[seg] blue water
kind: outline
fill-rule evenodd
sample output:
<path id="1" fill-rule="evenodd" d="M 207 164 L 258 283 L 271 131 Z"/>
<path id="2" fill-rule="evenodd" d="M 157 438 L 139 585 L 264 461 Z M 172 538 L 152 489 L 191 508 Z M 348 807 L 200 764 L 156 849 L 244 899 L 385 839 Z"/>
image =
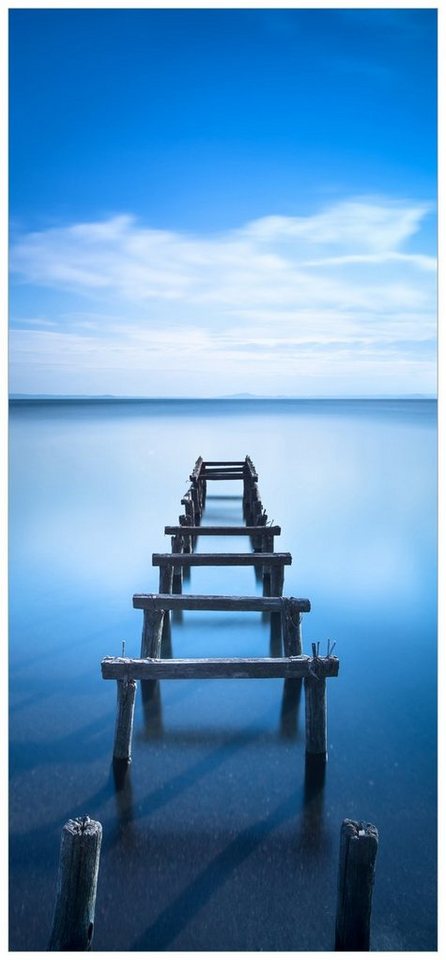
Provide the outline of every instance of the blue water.
<path id="1" fill-rule="evenodd" d="M 96 910 L 94 950 L 328 951 L 333 949 L 339 831 L 344 817 L 373 821 L 380 835 L 372 918 L 373 950 L 435 950 L 436 940 L 436 404 L 429 401 L 248 401 L 52 402 L 13 402 L 10 417 L 10 702 L 11 769 L 10 794 L 10 949 L 46 950 L 51 927 L 61 827 L 68 818 L 86 814 L 101 821 L 104 833 Z M 176 523 L 194 459 L 243 459 L 248 452 L 257 466 L 261 497 L 270 519 L 283 527 L 275 548 L 293 553 L 293 566 L 286 568 L 284 594 L 311 598 L 312 609 L 303 622 L 304 651 L 311 651 L 311 641 L 336 640 L 340 675 L 328 681 L 329 759 L 323 784 L 305 775 L 303 699 L 296 726 L 284 708 L 281 680 L 163 681 L 159 700 L 145 705 L 138 690 L 132 763 L 124 783 L 115 781 L 111 765 L 115 709 L 115 683 L 101 679 L 100 660 L 104 655 L 120 655 L 124 639 L 128 656 L 139 656 L 142 613 L 132 609 L 132 593 L 158 591 L 158 578 L 150 554 L 171 549 L 163 525 Z M 172 645 L 175 656 L 269 655 L 271 626 L 262 614 L 189 613 L 172 623 Z M 185 586 L 186 592 L 233 594 L 260 593 L 252 568 L 194 568 Z M 224 482 L 210 486 L 203 523 L 242 523 L 241 484 Z M 202 538 L 198 550 L 245 550 L 248 540 Z"/>

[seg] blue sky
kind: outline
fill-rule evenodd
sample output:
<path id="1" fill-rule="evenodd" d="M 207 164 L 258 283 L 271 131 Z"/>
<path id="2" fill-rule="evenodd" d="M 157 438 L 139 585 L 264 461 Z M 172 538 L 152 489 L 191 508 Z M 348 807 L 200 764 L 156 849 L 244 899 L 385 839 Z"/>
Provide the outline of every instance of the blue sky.
<path id="1" fill-rule="evenodd" d="M 303 9 L 259 10 L 14 10 L 10 12 L 10 217 L 11 221 L 10 392 L 140 395 L 213 395 L 241 392 L 298 395 L 335 395 L 434 392 L 436 313 L 436 12 L 432 10 Z"/>

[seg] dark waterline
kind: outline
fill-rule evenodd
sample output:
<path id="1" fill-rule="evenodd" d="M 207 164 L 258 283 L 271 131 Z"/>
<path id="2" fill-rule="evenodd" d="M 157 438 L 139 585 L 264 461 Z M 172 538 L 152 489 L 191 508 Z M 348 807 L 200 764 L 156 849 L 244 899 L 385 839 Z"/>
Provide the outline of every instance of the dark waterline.
<path id="1" fill-rule="evenodd" d="M 66 819 L 87 813 L 104 824 L 94 950 L 332 950 L 339 827 L 344 816 L 375 822 L 381 832 L 371 937 L 374 950 L 435 950 L 436 931 L 436 402 L 419 400 L 28 401 L 10 403 L 10 588 L 11 828 L 10 933 L 12 950 L 46 950 L 54 900 L 60 830 Z M 330 756 L 324 781 L 311 776 L 304 759 L 303 702 L 296 720 L 279 681 L 164 681 L 155 698 L 145 702 L 139 692 L 135 719 L 133 763 L 123 783 L 110 767 L 116 697 L 113 683 L 100 679 L 100 658 L 120 652 L 122 638 L 130 655 L 139 655 L 141 616 L 131 605 L 132 593 L 158 590 L 149 555 L 170 549 L 162 527 L 176 521 L 195 457 L 241 459 L 247 452 L 253 457 L 269 518 L 283 527 L 275 548 L 292 552 L 294 565 L 286 570 L 285 593 L 312 599 L 312 612 L 304 618 L 304 650 L 315 640 L 336 639 L 341 666 L 339 678 L 328 682 Z M 272 643 L 268 619 L 258 614 L 188 614 L 173 621 L 172 645 L 176 656 L 266 655 Z M 251 570 L 196 569 L 184 586 L 187 592 L 254 593 L 260 589 Z M 234 484 L 220 484 L 207 505 L 206 522 L 235 524 L 242 519 Z M 222 542 L 206 538 L 197 549 L 222 549 Z M 242 538 L 225 543 L 224 549 L 247 550 Z"/>

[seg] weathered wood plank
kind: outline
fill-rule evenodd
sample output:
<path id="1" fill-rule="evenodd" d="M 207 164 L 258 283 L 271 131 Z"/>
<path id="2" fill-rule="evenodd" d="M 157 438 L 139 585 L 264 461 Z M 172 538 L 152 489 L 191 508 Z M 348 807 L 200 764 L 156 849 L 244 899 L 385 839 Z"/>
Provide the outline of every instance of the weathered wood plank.
<path id="1" fill-rule="evenodd" d="M 125 681 L 125 678 L 140 679 L 213 679 L 260 678 L 308 677 L 314 661 L 311 657 L 302 656 L 289 658 L 200 658 L 159 660 L 118 658 L 106 657 L 101 662 L 102 678 Z M 336 657 L 318 658 L 318 671 L 325 676 L 338 676 L 339 662 Z"/>
<path id="2" fill-rule="evenodd" d="M 248 536 L 252 537 L 258 535 L 272 537 L 281 535 L 281 527 L 278 525 L 268 527 L 265 534 L 265 526 L 263 525 L 247 526 L 243 525 L 239 526 L 200 526 L 192 527 L 188 526 L 187 534 L 192 534 L 198 536 Z M 165 526 L 164 531 L 165 535 L 184 535 L 184 523 L 177 526 Z"/>
<path id="3" fill-rule="evenodd" d="M 300 613 L 309 612 L 311 608 L 310 600 L 303 598 L 264 597 L 256 596 L 243 596 L 195 595 L 187 594 L 182 596 L 169 594 L 134 594 L 133 599 L 133 605 L 134 609 L 151 610 L 202 610 L 272 612 L 281 612 L 284 601 L 288 604 L 292 616 L 296 619 Z M 299 627 L 295 627 L 296 633 Z"/>
<path id="4" fill-rule="evenodd" d="M 53 951 L 86 951 L 90 949 L 93 937 L 97 884 L 102 836 L 102 824 L 86 816 L 66 821 L 62 831 L 59 861 L 56 899 L 52 930 L 48 950 Z"/>
<path id="5" fill-rule="evenodd" d="M 344 819 L 341 828 L 338 880 L 337 912 L 336 921 L 336 950 L 347 951 L 368 951 L 370 947 L 370 926 L 372 898 L 375 875 L 375 864 L 378 848 L 378 830 L 372 823 Z"/>
<path id="6" fill-rule="evenodd" d="M 210 467 L 226 467 L 224 466 L 233 467 L 243 467 L 245 463 L 245 460 L 237 461 L 226 461 L 222 460 L 216 461 L 205 460 L 204 463 L 205 468 Z"/>
<path id="7" fill-rule="evenodd" d="M 153 566 L 168 566 L 181 563 L 182 566 L 205 566 L 209 565 L 218 566 L 262 566 L 266 564 L 279 567 L 292 564 L 291 554 L 287 553 L 197 553 L 189 555 L 179 554 L 161 554 L 153 553 L 152 559 Z"/>

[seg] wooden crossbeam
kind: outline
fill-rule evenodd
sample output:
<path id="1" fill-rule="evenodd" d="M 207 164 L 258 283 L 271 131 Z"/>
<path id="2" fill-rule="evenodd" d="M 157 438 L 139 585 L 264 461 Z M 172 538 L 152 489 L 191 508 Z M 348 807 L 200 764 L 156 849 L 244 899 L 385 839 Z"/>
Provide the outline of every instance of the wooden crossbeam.
<path id="1" fill-rule="evenodd" d="M 179 553 L 163 554 L 153 553 L 152 558 L 152 566 L 170 566 L 174 565 L 189 566 L 279 566 L 290 565 L 292 561 L 291 554 L 287 553 L 203 553 L 187 554 Z"/>
<path id="2" fill-rule="evenodd" d="M 134 594 L 133 599 L 133 605 L 134 609 L 151 610 L 200 610 L 274 612 L 281 612 L 285 606 L 294 613 L 305 613 L 311 610 L 310 600 L 305 598 L 292 598 L 248 596 L 242 597 L 205 595 L 147 594 Z"/>
<path id="3" fill-rule="evenodd" d="M 210 472 L 205 470 L 202 476 L 206 481 L 223 480 L 243 480 L 244 476 L 243 472 L 239 471 L 214 471 Z"/>
<path id="4" fill-rule="evenodd" d="M 251 537 L 268 535 L 273 536 L 277 536 L 281 534 L 281 527 L 277 525 L 275 526 L 256 525 L 254 526 L 187 526 L 187 535 L 202 536 L 242 536 L 246 535 Z M 177 526 L 165 526 L 164 533 L 170 535 L 182 535 L 185 533 L 184 524 Z"/>
<path id="5" fill-rule="evenodd" d="M 213 467 L 242 467 L 245 465 L 245 461 L 222 461 L 224 460 L 216 461 L 212 461 L 206 460 L 202 463 L 204 463 L 204 468 Z"/>
<path id="6" fill-rule="evenodd" d="M 128 681 L 133 680 L 166 679 L 234 679 L 267 678 L 311 678 L 316 675 L 320 682 L 329 677 L 338 676 L 339 661 L 336 657 L 314 658 L 302 655 L 297 657 L 265 658 L 239 658 L 137 659 L 105 657 L 101 662 L 102 679 Z"/>

